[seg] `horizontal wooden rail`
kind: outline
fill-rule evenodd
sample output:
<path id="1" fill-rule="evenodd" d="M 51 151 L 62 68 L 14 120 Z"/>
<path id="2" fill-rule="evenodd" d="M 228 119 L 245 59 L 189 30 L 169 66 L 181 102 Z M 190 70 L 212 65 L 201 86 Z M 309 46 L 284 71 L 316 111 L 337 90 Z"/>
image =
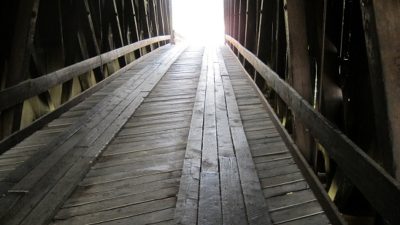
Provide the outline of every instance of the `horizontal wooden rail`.
<path id="1" fill-rule="evenodd" d="M 297 119 L 298 117 L 312 134 L 324 147 L 328 151 L 330 156 L 345 173 L 346 175 L 361 192 L 376 210 L 391 224 L 400 224 L 400 183 L 393 178 L 361 149 L 317 111 L 305 100 L 287 83 L 252 53 L 227 34 L 225 39 L 235 47 L 239 52 L 255 69 L 266 81 L 269 86 L 278 94 L 291 109 Z"/>
<path id="2" fill-rule="evenodd" d="M 111 51 L 85 60 L 37 78 L 24 81 L 16 85 L 0 91 L 0 111 L 6 109 L 23 102 L 25 100 L 38 95 L 59 84 L 61 84 L 73 78 L 119 58 L 129 53 L 157 42 L 168 40 L 170 39 L 170 34 L 165 36 L 159 36 L 139 41 L 134 43 Z"/>

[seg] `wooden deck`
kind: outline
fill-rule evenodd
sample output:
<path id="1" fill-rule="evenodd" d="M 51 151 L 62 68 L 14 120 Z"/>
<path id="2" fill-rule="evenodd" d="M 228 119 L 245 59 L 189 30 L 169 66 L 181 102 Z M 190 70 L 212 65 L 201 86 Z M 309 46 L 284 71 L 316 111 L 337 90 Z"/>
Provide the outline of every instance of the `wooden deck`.
<path id="1" fill-rule="evenodd" d="M 236 57 L 228 47 L 216 48 L 165 46 L 143 57 L 134 66 L 103 88 L 11 149 L 0 156 L 0 193 L 4 194 L 0 199 L 0 224 L 197 224 L 279 224 L 288 225 L 319 224 L 324 225 L 330 223 L 273 122 L 271 112 L 266 108 Z"/>

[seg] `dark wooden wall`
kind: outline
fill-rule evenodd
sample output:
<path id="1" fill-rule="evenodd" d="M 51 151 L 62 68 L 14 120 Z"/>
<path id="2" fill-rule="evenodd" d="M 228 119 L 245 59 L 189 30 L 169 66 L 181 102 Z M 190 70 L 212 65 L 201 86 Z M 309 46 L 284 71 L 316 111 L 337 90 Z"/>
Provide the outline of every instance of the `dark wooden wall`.
<path id="1" fill-rule="evenodd" d="M 400 179 L 400 152 L 400 43 L 397 39 L 400 35 L 400 1 L 359 0 L 224 0 L 225 32 L 239 42 L 275 71 L 324 116 L 335 125 L 383 167 L 391 176 Z M 300 121 L 295 118 L 285 104 L 243 58 L 239 56 L 249 73 L 266 96 L 277 114 L 320 179 L 326 186 L 327 191 L 342 213 L 346 215 L 349 222 L 355 221 L 355 224 L 385 224 L 380 217 L 329 157 L 329 153 L 311 137 Z"/>
<path id="2" fill-rule="evenodd" d="M 0 90 L 13 86 L 29 78 L 35 78 L 83 60 L 144 39 L 171 33 L 171 0 L 18 0 L 7 0 L 2 2 L 0 24 L 2 28 L 2 41 L 0 45 Z M 53 88 L 14 107 L 2 111 L 0 115 L 0 140 L 28 125 L 37 118 L 51 111 L 80 93 L 94 85 L 136 58 L 149 51 L 156 48 L 166 42 L 138 50 L 105 66 L 96 69 Z"/>

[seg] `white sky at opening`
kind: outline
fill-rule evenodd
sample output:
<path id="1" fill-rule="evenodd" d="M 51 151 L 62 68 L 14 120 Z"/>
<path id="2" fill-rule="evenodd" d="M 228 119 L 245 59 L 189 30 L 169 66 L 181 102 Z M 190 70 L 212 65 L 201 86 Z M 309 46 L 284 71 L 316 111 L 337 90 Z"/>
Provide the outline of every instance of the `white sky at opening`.
<path id="1" fill-rule="evenodd" d="M 224 31 L 223 0 L 173 0 L 172 5 L 173 27 L 175 31 L 184 37 L 190 44 L 213 45 L 219 45 L 224 43 Z"/>

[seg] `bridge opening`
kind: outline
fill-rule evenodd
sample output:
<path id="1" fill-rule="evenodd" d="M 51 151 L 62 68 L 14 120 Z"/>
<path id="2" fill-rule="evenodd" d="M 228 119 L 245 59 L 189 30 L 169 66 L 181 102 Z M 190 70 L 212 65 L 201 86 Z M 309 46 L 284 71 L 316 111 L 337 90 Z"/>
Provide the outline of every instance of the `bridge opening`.
<path id="1" fill-rule="evenodd" d="M 223 10 L 223 0 L 172 0 L 172 6 L 173 28 L 176 33 L 178 39 L 181 37 L 190 44 L 201 45 L 219 45 L 224 43 L 224 33 Z"/>

